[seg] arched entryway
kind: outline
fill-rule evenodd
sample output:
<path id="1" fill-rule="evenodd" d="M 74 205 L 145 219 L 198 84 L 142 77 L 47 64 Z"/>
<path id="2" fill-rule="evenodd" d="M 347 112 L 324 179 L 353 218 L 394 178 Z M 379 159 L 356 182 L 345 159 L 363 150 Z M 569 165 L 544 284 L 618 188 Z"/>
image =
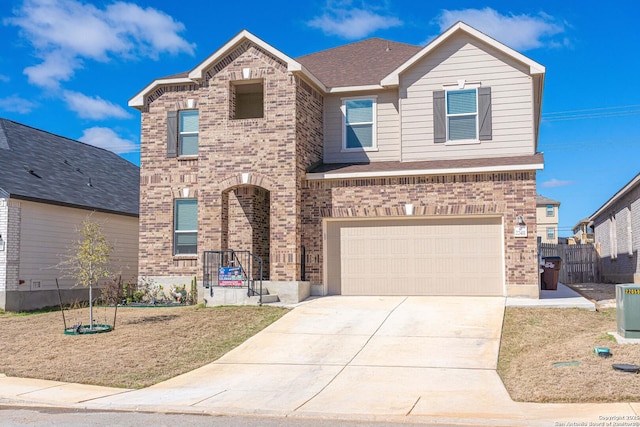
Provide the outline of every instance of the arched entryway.
<path id="1" fill-rule="evenodd" d="M 251 185 L 240 185 L 226 190 L 222 193 L 222 233 L 221 238 L 222 248 L 238 251 L 249 251 L 263 260 L 263 267 L 262 280 L 269 280 L 270 270 L 270 192 L 262 187 Z M 258 277 L 259 271 L 253 271 L 254 277 Z M 259 267 L 254 264 L 255 269 Z"/>

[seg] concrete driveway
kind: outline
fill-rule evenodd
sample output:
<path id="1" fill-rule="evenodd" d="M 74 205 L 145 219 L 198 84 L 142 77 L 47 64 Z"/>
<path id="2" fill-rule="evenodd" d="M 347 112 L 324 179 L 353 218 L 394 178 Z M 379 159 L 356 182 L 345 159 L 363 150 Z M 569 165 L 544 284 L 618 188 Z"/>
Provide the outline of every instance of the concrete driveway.
<path id="1" fill-rule="evenodd" d="M 197 370 L 145 389 L 99 399 L 86 403 L 115 408 L 189 407 L 207 412 L 276 414 L 280 415 L 365 417 L 448 414 L 482 410 L 503 410 L 502 401 L 511 401 L 495 371 L 497 362 L 505 299 L 486 297 L 339 297 L 321 298 L 302 304 L 275 323 L 217 361 Z"/>

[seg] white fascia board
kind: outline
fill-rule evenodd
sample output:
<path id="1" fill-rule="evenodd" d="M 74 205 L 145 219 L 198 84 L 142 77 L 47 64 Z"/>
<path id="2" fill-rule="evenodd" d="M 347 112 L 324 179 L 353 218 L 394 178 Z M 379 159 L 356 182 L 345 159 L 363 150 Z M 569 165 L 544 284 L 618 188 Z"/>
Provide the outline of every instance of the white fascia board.
<path id="1" fill-rule="evenodd" d="M 378 91 L 382 90 L 389 89 L 380 85 L 363 85 L 361 86 L 351 86 L 343 87 L 329 88 L 325 91 L 328 93 L 338 93 L 357 92 L 361 92 Z"/>
<path id="2" fill-rule="evenodd" d="M 174 78 L 170 79 L 159 79 L 154 81 L 150 84 L 128 101 L 128 106 L 135 108 L 140 108 L 144 106 L 144 99 L 146 95 L 157 87 L 161 85 L 180 84 L 189 84 L 194 83 L 192 79 L 186 78 Z"/>
<path id="3" fill-rule="evenodd" d="M 604 212 L 624 196 L 637 185 L 640 183 L 640 174 L 638 174 L 626 185 L 616 193 L 603 205 L 587 219 L 594 221 L 596 217 L 600 215 Z"/>
<path id="4" fill-rule="evenodd" d="M 289 66 L 289 71 L 296 73 L 296 72 L 300 73 L 306 77 L 318 87 L 322 92 L 326 93 L 327 89 L 325 85 L 316 77 L 303 66 L 299 63 L 295 62 L 299 67 L 299 69 L 293 69 L 293 67 Z"/>
<path id="5" fill-rule="evenodd" d="M 396 177 L 413 176 L 430 175 L 453 174 L 484 173 L 530 170 L 543 170 L 545 165 L 541 164 L 512 165 L 479 167 L 471 168 L 455 168 L 415 170 L 404 170 L 371 172 L 357 172 L 335 173 L 310 173 L 306 174 L 306 180 L 345 179 L 374 178 Z"/>
<path id="6" fill-rule="evenodd" d="M 544 74 L 546 70 L 544 66 L 536 62 L 492 38 L 468 25 L 459 21 L 427 45 L 420 51 L 391 73 L 382 79 L 381 85 L 386 86 L 393 86 L 399 84 L 399 75 L 414 64 L 439 46 L 448 39 L 455 33 L 459 31 L 463 31 L 472 36 L 493 47 L 518 61 L 528 65 L 530 74 Z"/>
<path id="7" fill-rule="evenodd" d="M 193 69 L 189 74 L 189 78 L 197 80 L 202 79 L 202 72 L 207 68 L 225 56 L 238 45 L 245 40 L 248 40 L 254 43 L 263 49 L 269 52 L 287 64 L 289 71 L 301 71 L 303 67 L 299 63 L 246 30 L 243 30 L 239 33 L 223 46 Z"/>

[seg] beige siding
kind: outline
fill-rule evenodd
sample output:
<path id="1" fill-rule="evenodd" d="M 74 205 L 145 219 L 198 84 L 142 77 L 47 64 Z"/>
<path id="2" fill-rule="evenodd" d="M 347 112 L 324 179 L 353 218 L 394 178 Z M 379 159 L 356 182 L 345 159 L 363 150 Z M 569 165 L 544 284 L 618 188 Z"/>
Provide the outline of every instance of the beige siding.
<path id="1" fill-rule="evenodd" d="M 527 73 L 527 68 L 494 49 L 466 35 L 460 35 L 447 41 L 440 47 L 403 74 L 400 79 L 400 98 L 402 125 L 402 161 L 408 161 L 529 155 L 535 153 L 533 127 L 533 85 L 531 77 Z M 457 145 L 439 144 L 434 143 L 433 126 L 433 91 L 442 90 L 444 85 L 456 84 L 461 79 L 471 82 L 478 82 L 485 87 L 491 87 L 493 131 L 492 140 L 474 144 Z"/>
<path id="2" fill-rule="evenodd" d="M 18 290 L 30 290 L 33 281 L 41 281 L 41 290 L 51 290 L 56 288 L 55 279 L 58 278 L 62 287 L 69 287 L 74 283 L 71 279 L 63 278 L 61 273 L 55 268 L 68 253 L 71 243 L 80 238 L 78 230 L 90 211 L 30 202 L 21 202 L 20 241 L 20 256 L 19 279 L 25 281 Z M 101 224 L 106 238 L 115 246 L 111 257 L 113 273 L 121 273 L 123 280 L 137 279 L 138 253 L 138 218 L 111 214 L 93 213 L 91 219 Z"/>
<path id="3" fill-rule="evenodd" d="M 554 216 L 547 216 L 546 205 L 539 205 L 536 207 L 537 229 L 537 236 L 541 237 L 542 243 L 549 243 L 558 244 L 558 234 L 559 212 L 559 207 L 554 205 Z M 548 239 L 547 234 L 547 228 L 551 227 L 555 228 L 554 229 L 554 239 Z"/>
<path id="4" fill-rule="evenodd" d="M 504 279 L 502 225 L 501 218 L 487 218 L 423 219 L 392 219 L 327 223 L 328 294 L 361 295 L 504 295 Z"/>
<path id="5" fill-rule="evenodd" d="M 400 122 L 398 104 L 398 95 L 397 90 L 389 90 L 368 94 L 377 97 L 376 117 L 377 131 L 377 151 L 342 152 L 342 133 L 343 115 L 341 109 L 342 99 L 357 96 L 362 96 L 362 93 L 354 94 L 338 94 L 325 96 L 324 115 L 325 119 L 324 130 L 325 139 L 324 146 L 324 161 L 328 163 L 382 161 L 398 160 L 400 156 Z"/>

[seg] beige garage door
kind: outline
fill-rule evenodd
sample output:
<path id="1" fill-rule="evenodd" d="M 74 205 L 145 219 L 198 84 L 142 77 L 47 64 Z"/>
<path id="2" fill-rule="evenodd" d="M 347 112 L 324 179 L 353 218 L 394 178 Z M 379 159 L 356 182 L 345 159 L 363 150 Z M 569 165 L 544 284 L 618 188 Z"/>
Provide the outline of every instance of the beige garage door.
<path id="1" fill-rule="evenodd" d="M 501 218 L 439 219 L 336 221 L 328 221 L 326 230 L 328 290 L 330 294 L 359 295 L 503 295 L 503 251 Z"/>

